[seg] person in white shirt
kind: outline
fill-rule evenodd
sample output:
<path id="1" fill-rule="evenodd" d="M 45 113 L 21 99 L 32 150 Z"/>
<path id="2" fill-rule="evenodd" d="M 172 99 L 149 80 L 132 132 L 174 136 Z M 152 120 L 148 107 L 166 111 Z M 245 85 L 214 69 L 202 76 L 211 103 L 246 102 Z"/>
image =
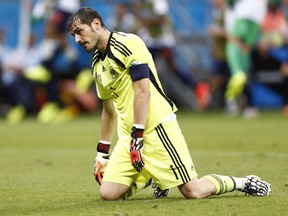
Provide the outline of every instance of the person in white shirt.
<path id="1" fill-rule="evenodd" d="M 250 69 L 250 56 L 251 50 L 257 41 L 258 36 L 260 31 L 260 26 L 264 19 L 266 14 L 267 8 L 267 0 L 227 0 L 228 8 L 226 15 L 226 21 L 225 19 L 227 34 L 228 32 L 228 43 L 226 47 L 226 52 L 228 64 L 231 72 L 231 76 L 229 80 L 225 94 L 226 109 L 228 113 L 234 115 L 239 113 L 239 108 L 237 103 L 237 99 L 241 96 L 247 81 L 247 75 Z"/>

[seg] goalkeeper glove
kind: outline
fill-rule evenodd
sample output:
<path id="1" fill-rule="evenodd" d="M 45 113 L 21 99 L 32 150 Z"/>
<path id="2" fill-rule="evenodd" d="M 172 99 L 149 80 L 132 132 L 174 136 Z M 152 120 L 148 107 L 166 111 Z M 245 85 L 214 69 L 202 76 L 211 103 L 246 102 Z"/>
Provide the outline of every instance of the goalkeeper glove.
<path id="1" fill-rule="evenodd" d="M 93 173 L 95 177 L 95 179 L 98 183 L 100 186 L 102 183 L 102 181 L 104 174 L 106 168 L 109 160 L 109 150 L 111 143 L 109 142 L 100 140 L 97 147 L 97 154 L 94 162 L 94 166 Z"/>
<path id="2" fill-rule="evenodd" d="M 137 128 L 134 126 L 133 125 L 131 135 L 132 139 L 130 143 L 130 157 L 132 166 L 138 171 L 136 172 L 141 172 L 141 171 L 145 164 L 142 158 L 143 146 L 143 135 L 144 129 L 138 128 Z"/>

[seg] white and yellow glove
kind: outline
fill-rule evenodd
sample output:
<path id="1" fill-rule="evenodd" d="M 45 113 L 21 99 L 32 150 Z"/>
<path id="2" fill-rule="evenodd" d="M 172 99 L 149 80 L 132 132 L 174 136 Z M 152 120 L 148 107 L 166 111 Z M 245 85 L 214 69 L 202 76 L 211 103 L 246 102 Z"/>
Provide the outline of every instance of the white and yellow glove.
<path id="1" fill-rule="evenodd" d="M 108 163 L 109 161 L 109 151 L 111 143 L 112 142 L 104 141 L 100 140 L 97 146 L 97 154 L 95 158 L 93 170 L 93 174 L 95 177 L 95 179 L 98 183 L 100 185 L 102 184 L 102 180 Z"/>

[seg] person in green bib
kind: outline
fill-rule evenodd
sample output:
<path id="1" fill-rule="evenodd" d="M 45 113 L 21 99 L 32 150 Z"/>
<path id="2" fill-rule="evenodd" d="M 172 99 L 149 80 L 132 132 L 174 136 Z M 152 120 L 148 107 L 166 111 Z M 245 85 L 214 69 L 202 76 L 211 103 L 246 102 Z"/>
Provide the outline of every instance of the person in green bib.
<path id="1" fill-rule="evenodd" d="M 239 108 L 237 102 L 237 100 L 243 92 L 247 79 L 251 64 L 250 59 L 251 50 L 256 43 L 260 32 L 260 26 L 264 19 L 267 9 L 268 0 L 227 0 L 226 24 L 226 28 L 228 36 L 228 42 L 226 48 L 226 55 L 231 74 L 225 93 L 226 111 L 230 114 L 235 115 L 239 113 Z"/>

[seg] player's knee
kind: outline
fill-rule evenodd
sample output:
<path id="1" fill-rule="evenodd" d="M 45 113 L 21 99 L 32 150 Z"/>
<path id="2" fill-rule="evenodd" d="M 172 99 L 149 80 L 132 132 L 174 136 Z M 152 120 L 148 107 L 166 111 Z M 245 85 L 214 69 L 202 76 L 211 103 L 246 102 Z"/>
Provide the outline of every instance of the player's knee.
<path id="1" fill-rule="evenodd" d="M 100 198 L 105 201 L 112 201 L 117 200 L 121 198 L 118 194 L 106 188 L 101 187 L 100 190 Z"/>
<path id="2" fill-rule="evenodd" d="M 117 200 L 122 199 L 124 198 L 126 193 L 129 188 L 125 186 L 121 186 L 113 184 L 106 184 L 104 182 L 100 188 L 100 197 L 102 200 L 109 201 L 113 201 Z"/>
<path id="3" fill-rule="evenodd" d="M 193 189 L 187 189 L 189 190 L 181 191 L 184 196 L 188 199 L 200 199 L 205 197 L 201 191 Z"/>
<path id="4" fill-rule="evenodd" d="M 189 182 L 181 186 L 179 186 L 179 188 L 184 197 L 188 199 L 199 199 L 207 197 L 211 195 L 211 191 L 207 189 L 208 188 L 200 184 L 198 180 L 194 180 L 194 181 Z"/>

